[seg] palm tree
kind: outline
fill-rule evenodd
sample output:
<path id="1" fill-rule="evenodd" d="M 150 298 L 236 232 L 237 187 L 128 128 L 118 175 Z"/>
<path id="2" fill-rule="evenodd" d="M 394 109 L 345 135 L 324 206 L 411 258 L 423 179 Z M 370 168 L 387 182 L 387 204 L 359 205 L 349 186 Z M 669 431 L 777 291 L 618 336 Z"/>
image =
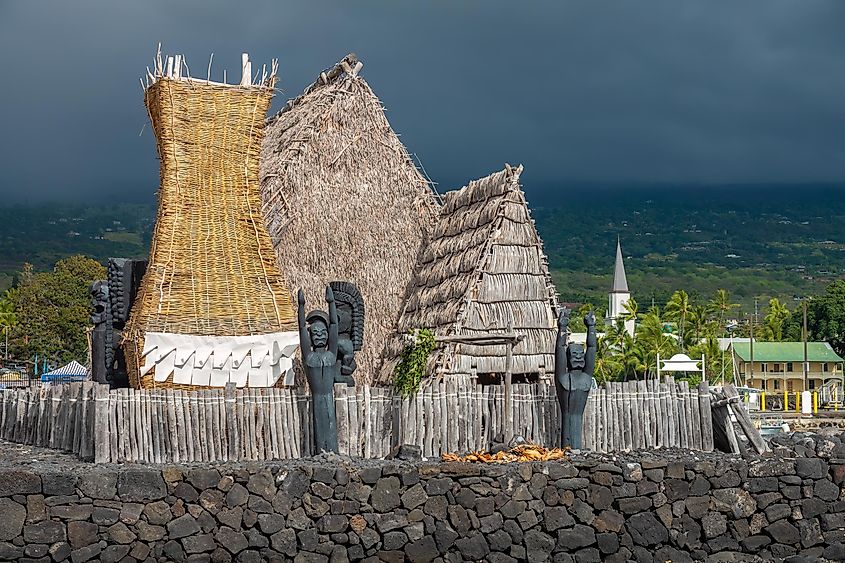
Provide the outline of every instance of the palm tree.
<path id="1" fill-rule="evenodd" d="M 769 309 L 764 319 L 764 333 L 767 340 L 774 341 L 783 341 L 783 329 L 784 325 L 791 315 L 787 307 L 780 302 L 776 297 L 769 300 Z"/>
<path id="2" fill-rule="evenodd" d="M 636 379 L 639 373 L 645 373 L 646 367 L 642 360 L 643 356 L 635 342 L 634 338 L 627 333 L 623 328 L 621 341 L 617 352 L 618 362 L 621 367 L 623 377 L 627 380 L 631 378 Z"/>
<path id="3" fill-rule="evenodd" d="M 621 369 L 618 359 L 611 348 L 606 337 L 600 337 L 597 342 L 597 351 L 595 368 L 594 373 L 597 383 L 601 384 L 618 379 Z"/>
<path id="4" fill-rule="evenodd" d="M 673 336 L 663 333 L 663 324 L 657 308 L 653 308 L 644 315 L 637 331 L 636 338 L 637 345 L 640 349 L 640 353 L 646 374 L 650 373 L 652 365 L 656 367 L 658 355 L 664 358 L 670 357 L 677 349 L 677 344 Z"/>
<path id="5" fill-rule="evenodd" d="M 635 322 L 638 318 L 638 305 L 636 301 L 632 296 L 623 304 L 623 311 L 620 317 L 625 322 L 633 320 Z"/>
<path id="6" fill-rule="evenodd" d="M 15 311 L 14 304 L 8 296 L 4 296 L 0 301 L 0 330 L 2 330 L 3 336 L 5 343 L 5 359 L 8 360 L 8 340 L 9 332 L 17 325 L 18 321 Z"/>
<path id="7" fill-rule="evenodd" d="M 715 293 L 714 297 L 708 302 L 708 307 L 713 314 L 716 315 L 720 330 L 724 330 L 724 321 L 726 316 L 730 314 L 732 310 L 739 308 L 739 304 L 731 302 L 728 291 L 724 289 L 718 289 Z"/>
<path id="8" fill-rule="evenodd" d="M 665 310 L 666 317 L 670 320 L 678 322 L 678 329 L 682 351 L 684 347 L 685 335 L 685 326 L 687 318 L 690 312 L 690 303 L 688 294 L 683 290 L 675 291 L 666 305 Z"/>
<path id="9" fill-rule="evenodd" d="M 694 343 L 698 343 L 706 331 L 708 323 L 708 314 L 705 306 L 701 305 L 694 305 L 690 308 L 689 317 L 689 321 L 694 331 L 695 335 Z"/>

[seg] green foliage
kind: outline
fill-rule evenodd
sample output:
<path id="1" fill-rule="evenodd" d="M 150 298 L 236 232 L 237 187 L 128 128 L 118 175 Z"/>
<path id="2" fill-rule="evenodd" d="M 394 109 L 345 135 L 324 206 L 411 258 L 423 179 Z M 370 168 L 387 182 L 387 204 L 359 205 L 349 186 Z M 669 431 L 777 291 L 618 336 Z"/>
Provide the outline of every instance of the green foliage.
<path id="1" fill-rule="evenodd" d="M 809 338 L 813 340 L 826 340 L 840 356 L 845 355 L 845 281 L 837 280 L 827 287 L 825 293 L 809 300 L 807 307 L 807 317 Z M 797 317 L 799 324 L 802 317 L 801 312 L 792 316 Z"/>
<path id="2" fill-rule="evenodd" d="M 92 281 L 106 278 L 106 270 L 98 261 L 82 256 L 73 256 L 57 262 L 52 272 L 32 273 L 31 268 L 25 268 L 18 281 L 18 286 L 8 293 L 8 298 L 13 305 L 17 323 L 12 329 L 10 348 L 15 358 L 31 360 L 36 354 L 58 363 L 73 360 L 85 362 L 87 355 L 87 344 L 86 329 L 89 325 L 89 288 Z"/>
<path id="3" fill-rule="evenodd" d="M 635 379 L 656 376 L 657 358 L 667 359 L 682 350 L 695 359 L 705 356 L 705 371 L 710 381 L 719 380 L 724 372 L 728 378 L 731 373 L 730 356 L 720 350 L 717 337 L 724 335 L 723 314 L 732 309 L 727 290 L 718 290 L 708 305 L 700 302 L 683 291 L 674 292 L 662 313 L 659 307 L 652 307 L 644 314 L 638 313 L 636 302 L 629 304 L 622 318 L 615 325 L 606 327 L 604 336 L 599 338 L 595 376 L 598 382 Z M 638 321 L 634 337 L 630 336 L 623 327 L 626 319 L 634 319 Z M 700 374 L 693 373 L 688 375 L 680 375 L 676 379 L 688 380 L 691 385 L 700 383 Z M 666 328 L 679 327 L 677 331 L 671 332 Z M 722 306 L 708 306 L 715 302 Z"/>
<path id="4" fill-rule="evenodd" d="M 0 206 L 0 292 L 16 284 L 19 271 L 25 263 L 33 264 L 33 271 L 46 271 L 52 268 L 57 261 L 75 255 L 89 256 L 101 262 L 112 256 L 131 258 L 144 258 L 148 255 L 155 215 L 155 205 L 121 204 L 93 206 L 42 203 L 36 206 L 17 205 L 11 206 Z"/>
<path id="5" fill-rule="evenodd" d="M 791 314 L 787 307 L 780 302 L 776 297 L 769 300 L 769 308 L 767 313 L 764 318 L 764 323 L 759 335 L 760 340 L 769 341 L 784 341 L 784 328 L 791 316 Z"/>
<path id="6" fill-rule="evenodd" d="M 413 341 L 407 344 L 401 354 L 400 361 L 394 370 L 394 387 L 407 397 L 416 394 L 419 390 L 421 382 L 426 372 L 427 363 L 430 355 L 434 349 L 436 344 L 433 332 L 427 328 L 412 333 Z"/>

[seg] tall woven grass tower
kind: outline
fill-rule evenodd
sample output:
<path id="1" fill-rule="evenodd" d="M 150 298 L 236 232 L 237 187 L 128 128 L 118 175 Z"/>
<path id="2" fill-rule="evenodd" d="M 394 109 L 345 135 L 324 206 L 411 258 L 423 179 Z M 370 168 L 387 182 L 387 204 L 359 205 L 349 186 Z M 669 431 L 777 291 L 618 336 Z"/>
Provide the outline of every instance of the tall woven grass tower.
<path id="1" fill-rule="evenodd" d="M 238 386 L 263 387 L 280 385 L 290 371 L 298 342 L 289 290 L 276 262 L 273 247 L 262 219 L 258 177 L 259 161 L 265 118 L 272 98 L 276 64 L 253 83 L 251 64 L 244 54 L 241 83 L 232 85 L 184 76 L 181 57 L 169 57 L 164 65 L 159 54 L 154 73 L 148 73 L 144 99 L 155 133 L 161 170 L 157 220 L 153 236 L 149 263 L 126 328 L 124 342 L 131 383 L 137 388 L 166 387 L 189 388 L 218 387 L 234 381 Z"/>
<path id="2" fill-rule="evenodd" d="M 309 303 L 321 303 L 326 285 L 333 281 L 348 281 L 358 286 L 366 307 L 363 347 L 356 355 L 358 368 L 354 375 L 358 384 L 372 381 L 387 338 L 393 333 L 420 249 L 427 244 L 439 212 L 439 198 L 427 180 L 423 177 L 387 120 L 383 106 L 359 72 L 363 65 L 354 55 L 349 55 L 322 73 L 313 84 L 268 121 L 261 162 L 261 188 L 265 218 L 280 264 L 292 291 L 303 286 Z"/>

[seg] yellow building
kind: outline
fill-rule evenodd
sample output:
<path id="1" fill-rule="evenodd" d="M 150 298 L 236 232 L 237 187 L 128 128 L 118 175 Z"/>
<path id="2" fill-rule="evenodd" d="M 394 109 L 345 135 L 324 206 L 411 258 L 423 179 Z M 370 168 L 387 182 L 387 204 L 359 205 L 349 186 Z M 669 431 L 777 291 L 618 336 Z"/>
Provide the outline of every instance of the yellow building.
<path id="1" fill-rule="evenodd" d="M 839 357 L 828 342 L 807 342 L 807 384 L 805 388 L 803 365 L 804 357 L 804 342 L 758 342 L 754 341 L 753 347 L 748 343 L 734 343 L 732 347 L 733 358 L 740 380 L 745 382 L 746 386 L 771 392 L 790 392 L 816 389 L 832 381 L 843 384 L 843 358 Z"/>

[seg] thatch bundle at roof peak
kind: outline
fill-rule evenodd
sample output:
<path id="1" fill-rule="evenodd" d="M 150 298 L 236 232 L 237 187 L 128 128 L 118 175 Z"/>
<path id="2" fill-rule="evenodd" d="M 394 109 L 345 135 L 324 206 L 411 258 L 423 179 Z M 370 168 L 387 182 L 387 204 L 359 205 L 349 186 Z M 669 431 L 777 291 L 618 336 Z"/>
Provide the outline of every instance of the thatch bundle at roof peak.
<path id="1" fill-rule="evenodd" d="M 371 381 L 388 336 L 393 333 L 420 248 L 427 242 L 439 212 L 439 200 L 431 185 L 421 174 L 385 117 L 383 106 L 359 72 L 363 65 L 353 54 L 318 75 L 318 79 L 267 122 L 261 160 L 261 188 L 265 221 L 291 292 L 303 286 L 309 303 L 322 307 L 326 285 L 335 280 L 353 282 L 359 289 L 366 305 L 364 344 L 357 357 L 358 370 L 354 376 L 360 382 Z"/>
<path id="2" fill-rule="evenodd" d="M 529 377 L 553 372 L 556 329 L 557 296 L 548 271 L 547 261 L 519 182 L 522 166 L 514 167 L 507 165 L 504 170 L 471 182 L 462 189 L 446 193 L 443 206 L 431 242 L 421 254 L 409 295 L 398 323 L 399 335 L 425 328 L 433 330 L 435 336 L 488 335 L 507 332 L 510 323 L 514 332 L 525 337 L 514 348 L 513 373 Z M 487 376 L 494 379 L 505 372 L 505 345 L 483 346 L 449 342 L 435 352 L 429 361 L 429 373 Z M 379 377 L 380 384 L 390 382 L 404 342 L 400 335 L 390 341 Z"/>

